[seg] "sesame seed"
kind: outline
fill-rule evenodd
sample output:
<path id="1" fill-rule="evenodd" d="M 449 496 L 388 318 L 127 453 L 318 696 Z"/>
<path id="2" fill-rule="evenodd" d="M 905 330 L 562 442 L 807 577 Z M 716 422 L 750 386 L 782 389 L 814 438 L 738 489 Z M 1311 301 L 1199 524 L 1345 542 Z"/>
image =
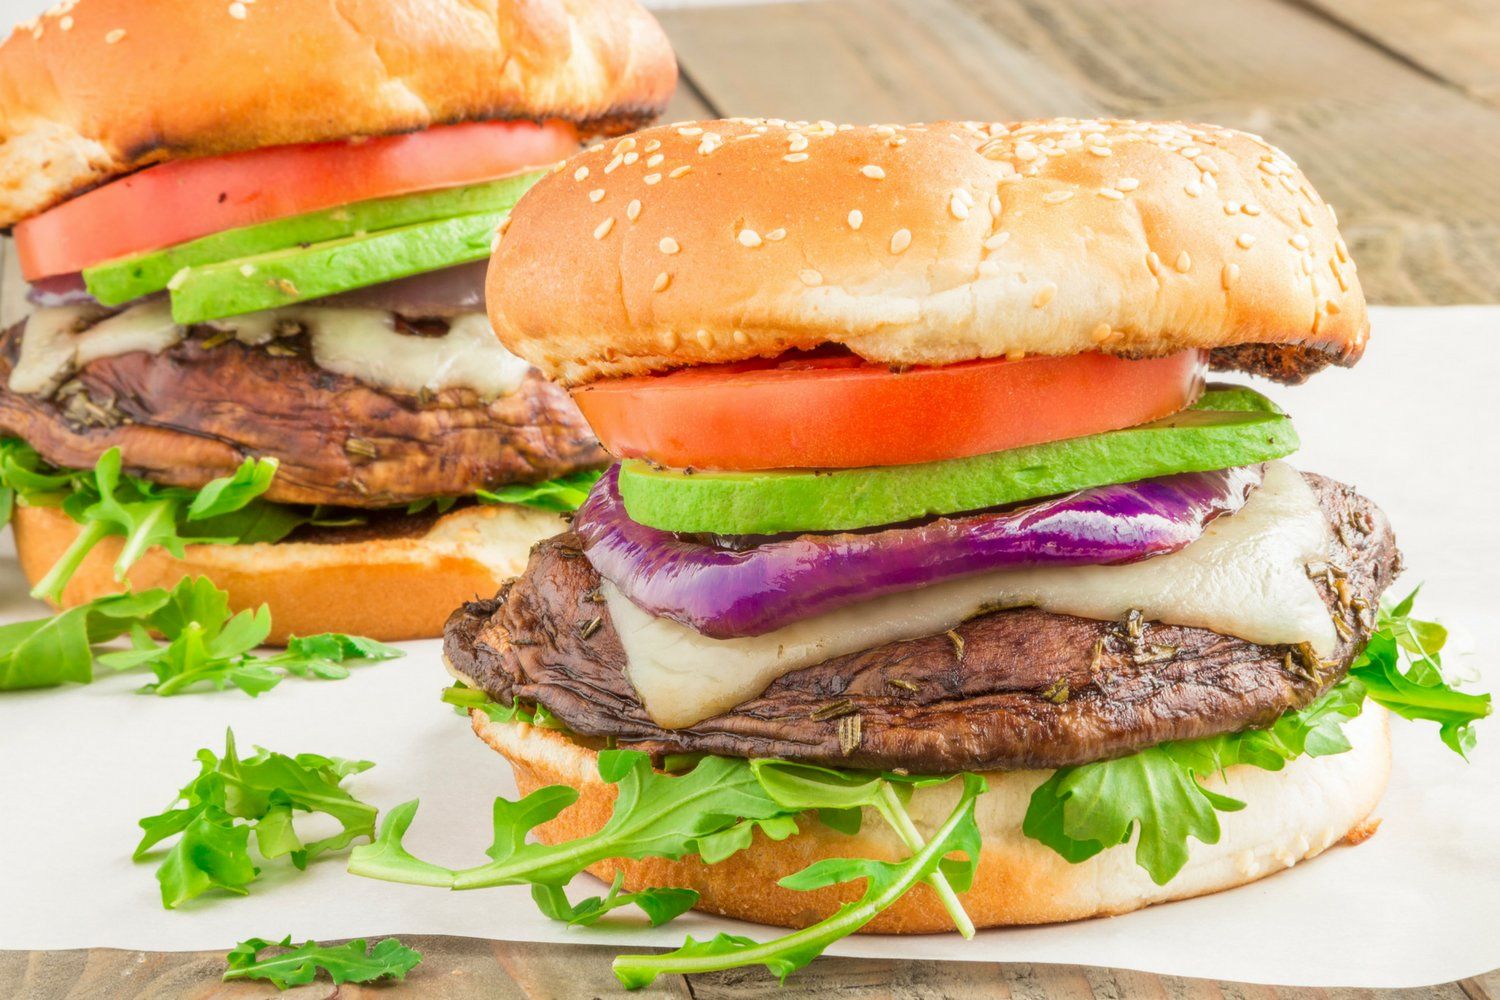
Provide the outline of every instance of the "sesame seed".
<path id="1" fill-rule="evenodd" d="M 1234 263 L 1226 263 L 1222 269 L 1221 274 L 1221 282 L 1222 286 L 1227 292 L 1239 276 L 1239 266 Z"/>
<path id="2" fill-rule="evenodd" d="M 666 349 L 671 350 L 677 347 L 679 340 L 677 333 L 671 329 L 663 332 L 660 336 L 661 342 Z"/>
<path id="3" fill-rule="evenodd" d="M 850 212 L 847 219 L 849 227 L 854 230 L 858 230 L 862 227 L 863 217 L 861 210 L 855 209 Z"/>
<path id="4" fill-rule="evenodd" d="M 114 44 L 123 39 L 126 35 L 126 30 L 117 28 L 110 31 L 105 35 L 104 39 L 107 44 Z"/>
<path id="5" fill-rule="evenodd" d="M 984 249 L 988 251 L 997 250 L 1010 240 L 1011 234 L 1007 231 L 1002 231 L 994 234 L 984 240 L 983 245 Z"/>
<path id="6" fill-rule="evenodd" d="M 1256 237 L 1252 234 L 1248 233 L 1240 233 L 1236 240 L 1237 245 L 1243 249 L 1250 249 L 1256 241 Z"/>
<path id="7" fill-rule="evenodd" d="M 737 239 L 740 244 L 748 248 L 752 248 L 760 246 L 763 241 L 759 234 L 753 230 L 747 229 L 743 229 L 737 234 Z"/>
<path id="8" fill-rule="evenodd" d="M 1091 154 L 1101 157 L 1108 157 L 1112 155 L 1112 150 L 1107 146 L 1092 145 L 1088 147 Z"/>
<path id="9" fill-rule="evenodd" d="M 1092 331 L 1090 336 L 1093 342 L 1097 344 L 1101 344 L 1110 338 L 1112 331 L 1110 324 L 1106 323 L 1099 323 Z"/>
<path id="10" fill-rule="evenodd" d="M 1291 246 L 1297 249 L 1302 250 L 1308 249 L 1310 244 L 1306 236 L 1299 234 L 1295 234 L 1287 241 Z"/>
<path id="11" fill-rule="evenodd" d="M 676 179 L 681 177 L 688 173 L 692 169 L 690 165 L 682 165 L 669 172 L 668 177 L 672 179 Z"/>
<path id="12" fill-rule="evenodd" d="M 998 194 L 990 196 L 988 205 L 991 215 L 997 219 L 1002 213 L 1002 203 Z"/>
<path id="13" fill-rule="evenodd" d="M 662 175 L 658 173 L 644 175 L 643 180 L 647 186 L 658 184 L 662 179 Z"/>
<path id="14" fill-rule="evenodd" d="M 1148 268 L 1153 275 L 1159 275 L 1161 267 L 1161 261 L 1159 256 L 1156 252 L 1152 251 L 1147 254 L 1145 259 Z"/>
<path id="15" fill-rule="evenodd" d="M 664 254 L 671 255 L 677 254 L 680 250 L 680 244 L 673 237 L 663 237 L 659 242 L 658 246 L 660 251 Z"/>
<path id="16" fill-rule="evenodd" d="M 633 222 L 638 219 L 641 209 L 641 202 L 637 199 L 633 199 L 628 204 L 626 208 L 626 215 L 629 221 Z"/>
<path id="17" fill-rule="evenodd" d="M 819 271 L 812 269 L 802 269 L 799 274 L 800 280 L 806 285 L 815 287 L 823 283 L 823 276 Z"/>
<path id="18" fill-rule="evenodd" d="M 633 151 L 624 154 L 623 159 L 623 163 L 626 165 L 630 165 L 636 162 L 639 158 L 639 154 Z"/>
<path id="19" fill-rule="evenodd" d="M 1043 195 L 1043 202 L 1049 204 L 1058 204 L 1073 198 L 1074 192 L 1070 190 L 1055 190 Z"/>
<path id="20" fill-rule="evenodd" d="M 1231 200 L 1223 202 L 1222 209 L 1226 215 L 1234 215 L 1240 212 L 1241 206 L 1239 202 Z"/>
<path id="21" fill-rule="evenodd" d="M 626 136 L 617 141 L 612 150 L 612 154 L 620 154 L 634 149 L 637 144 L 635 137 L 631 136 Z"/>
<path id="22" fill-rule="evenodd" d="M 1338 260 L 1343 263 L 1349 263 L 1349 256 L 1346 243 L 1341 236 L 1335 243 L 1335 249 Z"/>
<path id="23" fill-rule="evenodd" d="M 244 3 L 240 2 L 234 2 L 229 4 L 228 11 L 231 17 L 240 20 L 245 20 L 247 16 L 247 9 Z"/>
<path id="24" fill-rule="evenodd" d="M 792 135 L 788 142 L 788 152 L 799 152 L 808 148 L 809 142 L 806 136 L 800 133 L 797 133 Z"/>
<path id="25" fill-rule="evenodd" d="M 603 172 L 607 174 L 611 173 L 621 165 L 623 164 L 624 160 L 622 155 L 615 155 L 604 168 Z"/>
<path id="26" fill-rule="evenodd" d="M 606 195 L 606 191 L 602 188 L 598 188 L 590 191 L 588 195 L 590 202 L 597 203 L 603 199 Z"/>
<path id="27" fill-rule="evenodd" d="M 169 291 L 175 291 L 179 289 L 186 280 L 191 269 L 187 267 L 183 267 L 176 272 L 169 280 L 166 286 Z"/>
<path id="28" fill-rule="evenodd" d="M 660 140 L 652 139 L 643 147 L 644 152 L 651 153 L 659 149 L 662 146 Z"/>
<path id="29" fill-rule="evenodd" d="M 699 127 L 682 127 L 677 130 L 679 135 L 685 137 L 691 137 L 703 134 L 703 129 Z"/>
<path id="30" fill-rule="evenodd" d="M 885 172 L 881 167 L 872 164 L 868 164 L 860 168 L 861 175 L 871 179 L 883 179 L 885 176 Z"/>
<path id="31" fill-rule="evenodd" d="M 783 161 L 789 163 L 797 163 L 805 161 L 809 158 L 809 154 L 805 153 L 790 153 L 783 156 Z"/>
<path id="32" fill-rule="evenodd" d="M 1115 188 L 1124 192 L 1130 192 L 1139 188 L 1140 182 L 1137 178 L 1131 177 L 1121 177 L 1114 185 Z"/>
<path id="33" fill-rule="evenodd" d="M 1188 252 L 1184 250 L 1178 256 L 1174 264 L 1175 269 L 1180 273 L 1186 274 L 1190 271 L 1192 264 L 1191 258 Z"/>
<path id="34" fill-rule="evenodd" d="M 955 219 L 962 221 L 968 219 L 970 212 L 969 207 L 955 194 L 950 199 L 949 206 L 949 210 Z"/>
<path id="35" fill-rule="evenodd" d="M 604 219 L 596 228 L 593 235 L 596 240 L 602 240 L 612 230 L 614 223 L 614 218 L 611 216 Z"/>
<path id="36" fill-rule="evenodd" d="M 783 228 L 777 228 L 765 234 L 764 237 L 767 241 L 779 241 L 784 239 L 788 232 Z"/>
<path id="37" fill-rule="evenodd" d="M 713 335 L 707 329 L 699 329 L 696 333 L 696 339 L 703 348 L 707 349 L 712 348 L 714 341 Z"/>
<path id="38" fill-rule="evenodd" d="M 701 155 L 708 155 L 718 148 L 723 142 L 723 138 L 716 133 L 707 133 L 703 137 L 696 151 Z"/>
<path id="39" fill-rule="evenodd" d="M 664 160 L 664 154 L 658 153 L 648 156 L 648 158 L 645 164 L 647 168 L 654 168 L 661 164 Z"/>
<path id="40" fill-rule="evenodd" d="M 74 21 L 73 17 L 70 15 L 66 15 L 60 19 L 59 24 L 60 30 L 67 31 L 73 27 Z"/>
<path id="41" fill-rule="evenodd" d="M 1049 284 L 1042 287 L 1037 293 L 1033 300 L 1033 308 L 1043 308 L 1054 299 L 1058 287 L 1054 284 Z"/>
<path id="42" fill-rule="evenodd" d="M 1192 197 L 1199 197 L 1203 192 L 1203 185 L 1197 180 L 1187 182 L 1184 186 L 1185 193 Z"/>
<path id="43" fill-rule="evenodd" d="M 588 177 L 590 173 L 589 167 L 585 166 L 580 166 L 573 174 L 575 181 L 582 181 Z"/>
<path id="44" fill-rule="evenodd" d="M 912 241 L 912 235 L 909 229 L 901 228 L 896 231 L 893 235 L 890 242 L 890 251 L 894 254 L 899 254 L 909 247 Z"/>
<path id="45" fill-rule="evenodd" d="M 653 291 L 658 292 L 664 291 L 670 285 L 671 279 L 671 275 L 667 272 L 663 271 L 657 275 L 653 284 Z"/>
<path id="46" fill-rule="evenodd" d="M 732 339 L 735 344 L 741 346 L 746 346 L 749 342 L 749 338 L 742 330 L 736 329 L 732 335 Z"/>
<path id="47" fill-rule="evenodd" d="M 1101 188 L 1098 192 L 1099 196 L 1118 201 L 1124 200 L 1125 196 L 1123 192 L 1112 188 Z"/>

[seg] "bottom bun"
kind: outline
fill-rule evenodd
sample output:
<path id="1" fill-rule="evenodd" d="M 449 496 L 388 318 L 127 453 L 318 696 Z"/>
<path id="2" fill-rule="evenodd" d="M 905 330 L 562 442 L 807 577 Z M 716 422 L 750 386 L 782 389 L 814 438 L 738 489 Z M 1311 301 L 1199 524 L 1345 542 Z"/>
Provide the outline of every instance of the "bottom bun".
<path id="1" fill-rule="evenodd" d="M 180 560 L 159 547 L 144 554 L 126 575 L 132 589 L 171 588 L 185 576 L 205 576 L 227 593 L 234 611 L 268 605 L 273 621 L 268 643 L 280 646 L 291 636 L 335 631 L 387 641 L 440 637 L 446 617 L 463 601 L 494 594 L 501 584 L 524 569 L 531 545 L 566 526 L 558 514 L 514 505 L 468 506 L 434 519 L 425 533 L 374 528 L 344 535 L 331 533 L 328 541 L 289 541 L 240 545 L 189 545 Z M 78 535 L 79 526 L 57 508 L 17 506 L 12 520 L 20 566 L 33 585 L 42 578 Z M 71 607 L 124 589 L 112 570 L 123 543 L 120 537 L 102 540 L 87 556 L 63 592 L 61 607 Z"/>
<path id="2" fill-rule="evenodd" d="M 1216 845 L 1191 841 L 1188 865 L 1165 886 L 1157 886 L 1135 862 L 1133 846 L 1116 847 L 1076 865 L 1022 834 L 1021 825 L 1031 794 L 1050 771 L 985 773 L 989 788 L 975 806 L 984 846 L 973 887 L 960 897 L 977 927 L 1046 923 L 1128 912 L 1155 903 L 1201 895 L 1248 883 L 1315 856 L 1341 841 L 1359 842 L 1379 823 L 1369 819 L 1385 788 L 1391 763 L 1386 711 L 1368 702 L 1362 714 L 1343 727 L 1353 749 L 1337 755 L 1294 760 L 1278 773 L 1240 765 L 1204 784 L 1248 803 L 1243 811 L 1219 814 L 1223 834 Z M 701 895 L 696 909 L 766 924 L 800 928 L 829 916 L 841 903 L 860 897 L 863 883 L 802 892 L 778 887 L 777 880 L 824 858 L 853 856 L 896 861 L 908 853 L 876 813 L 867 809 L 860 834 L 848 837 L 808 819 L 799 834 L 777 843 L 756 832 L 751 847 L 712 867 L 692 857 L 681 860 L 609 860 L 588 869 L 606 882 L 622 871 L 627 890 L 651 886 L 691 887 Z M 553 783 L 579 788 L 579 802 L 536 830 L 541 841 L 554 844 L 599 830 L 610 814 L 616 789 L 598 777 L 595 752 L 552 730 L 492 721 L 477 709 L 470 714 L 474 732 L 511 762 L 522 794 Z M 952 923 L 930 888 L 919 884 L 862 930 L 873 933 L 926 933 L 952 930 Z M 927 836 L 948 816 L 959 797 L 956 784 L 916 790 L 908 806 L 919 829 Z"/>

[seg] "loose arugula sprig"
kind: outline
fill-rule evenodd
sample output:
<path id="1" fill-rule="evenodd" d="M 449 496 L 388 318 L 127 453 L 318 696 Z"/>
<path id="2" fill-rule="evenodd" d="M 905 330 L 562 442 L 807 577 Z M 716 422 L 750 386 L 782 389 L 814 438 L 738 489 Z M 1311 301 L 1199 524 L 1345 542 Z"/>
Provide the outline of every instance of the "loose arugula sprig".
<path id="1" fill-rule="evenodd" d="M 571 905 L 562 889 L 555 886 L 532 885 L 533 900 L 546 917 L 576 926 L 592 926 L 612 910 L 634 904 L 645 913 L 651 926 L 659 926 L 690 910 L 700 896 L 695 890 L 682 888 L 649 888 L 635 892 L 622 892 L 624 873 L 618 871 L 605 897 L 590 897 Z"/>
<path id="2" fill-rule="evenodd" d="M 1305 709 L 1283 715 L 1271 728 L 1158 745 L 1123 758 L 1060 769 L 1033 792 L 1022 830 L 1075 864 L 1137 836 L 1136 859 L 1157 884 L 1165 884 L 1186 865 L 1189 838 L 1216 844 L 1221 833 L 1217 813 L 1241 810 L 1246 803 L 1205 787 L 1201 781 L 1238 763 L 1276 772 L 1296 757 L 1333 755 L 1351 749 L 1341 727 L 1360 713 L 1366 697 L 1404 718 L 1439 722 L 1442 741 L 1461 755 L 1473 745 L 1472 722 L 1491 714 L 1491 697 L 1455 691 L 1442 676 L 1440 652 L 1447 635 L 1440 625 L 1410 617 L 1415 594 L 1381 612 L 1366 649 L 1351 666 L 1347 678 Z"/>
<path id="3" fill-rule="evenodd" d="M 199 774 L 182 789 L 170 809 L 138 821 L 144 833 L 132 856 L 141 861 L 162 841 L 180 834 L 180 839 L 166 852 L 157 871 L 163 904 L 168 910 L 215 888 L 243 896 L 261 872 L 251 858 L 249 842 L 253 833 L 259 855 L 268 861 L 286 855 L 299 870 L 319 854 L 344 850 L 358 837 L 374 837 L 377 808 L 359 800 L 341 786 L 346 778 L 374 767 L 373 763 L 306 754 L 289 756 L 259 748 L 251 758 L 239 758 L 232 731 L 227 731 L 223 757 L 207 749 L 198 750 Z M 306 843 L 294 827 L 295 812 L 324 813 L 342 826 L 338 833 Z"/>
<path id="4" fill-rule="evenodd" d="M 960 800 L 929 842 L 901 863 L 859 859 L 825 859 L 779 881 L 778 885 L 795 890 L 809 890 L 864 879 L 866 891 L 858 901 L 844 904 L 831 917 L 800 930 L 764 943 L 742 936 L 722 933 L 707 942 L 697 942 L 691 936 L 679 950 L 661 955 L 621 955 L 614 960 L 613 969 L 621 983 L 631 989 L 644 987 L 663 974 L 692 974 L 761 964 L 783 981 L 823 953 L 830 944 L 862 928 L 919 882 L 946 868 L 950 878 L 967 890 L 970 881 L 962 881 L 961 871 L 972 873 L 977 866 L 982 838 L 974 817 L 975 800 L 987 789 L 984 780 L 976 774 L 963 774 Z M 967 859 L 961 864 L 950 864 L 945 858 L 958 851 Z"/>
<path id="5" fill-rule="evenodd" d="M 95 664 L 117 670 L 148 668 L 157 679 L 139 690 L 168 697 L 201 685 L 220 690 L 231 685 L 253 696 L 273 688 L 288 675 L 324 679 L 347 678 L 349 663 L 403 657 L 403 651 L 373 640 L 333 633 L 290 639 L 284 652 L 261 657 L 250 652 L 264 641 L 271 626 L 267 608 L 230 614 L 227 592 L 218 590 L 207 578 L 183 578 L 172 591 L 161 589 L 107 596 L 51 617 L 0 627 L 0 691 L 92 682 Z M 130 634 L 132 649 L 101 651 L 99 644 Z M 157 642 L 152 633 L 164 635 L 166 643 Z"/>
<path id="6" fill-rule="evenodd" d="M 388 938 L 369 948 L 365 939 L 358 939 L 339 945 L 320 945 L 311 940 L 293 947 L 290 935 L 277 942 L 255 938 L 241 942 L 226 955 L 227 970 L 222 977 L 226 981 L 249 979 L 268 981 L 279 990 L 312 983 L 321 970 L 337 985 L 349 982 L 368 983 L 386 979 L 402 980 L 423 959 L 420 953 L 403 945 L 396 938 Z M 260 954 L 269 949 L 282 949 L 264 957 Z"/>

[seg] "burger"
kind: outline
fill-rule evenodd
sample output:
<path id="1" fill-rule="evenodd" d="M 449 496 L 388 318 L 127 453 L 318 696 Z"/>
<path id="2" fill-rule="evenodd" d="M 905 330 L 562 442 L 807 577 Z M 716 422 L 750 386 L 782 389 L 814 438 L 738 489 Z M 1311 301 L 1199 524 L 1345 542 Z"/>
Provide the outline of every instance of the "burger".
<path id="1" fill-rule="evenodd" d="M 557 530 L 607 459 L 564 391 L 498 344 L 483 313 L 483 276 L 496 227 L 524 191 L 585 141 L 641 127 L 661 112 L 675 85 L 675 60 L 657 23 L 632 0 L 510 0 L 482 6 L 445 0 L 177 2 L 67 1 L 14 31 L 0 49 L 0 225 L 10 229 L 0 354 L 0 468 L 23 570 L 53 605 L 70 606 L 131 586 L 170 586 L 185 574 L 205 575 L 229 592 L 234 608 L 270 605 L 274 639 L 334 629 L 386 640 L 436 636 L 457 601 L 493 590 L 522 567 L 531 543 Z"/>
<path id="2" fill-rule="evenodd" d="M 726 933 L 665 956 L 624 955 L 615 970 L 632 987 L 658 975 L 759 964 L 784 977 L 850 931 L 916 933 L 1083 919 L 1238 886 L 1371 834 L 1390 765 L 1387 714 L 1439 721 L 1443 739 L 1462 753 L 1489 698 L 1455 690 L 1442 678 L 1442 628 L 1411 618 L 1411 600 L 1381 606 L 1402 565 L 1387 518 L 1354 488 L 1289 464 L 1299 442 L 1290 416 L 1251 387 L 1205 380 L 1215 370 L 1299 383 L 1328 365 L 1354 365 L 1368 343 L 1367 307 L 1333 212 L 1287 155 L 1253 135 L 1207 125 L 1103 120 L 864 127 L 736 118 L 649 129 L 582 154 L 528 191 L 509 220 L 488 271 L 488 315 L 505 347 L 566 388 L 616 461 L 562 533 L 538 544 L 519 578 L 449 619 L 443 649 L 459 684 L 446 696 L 512 767 L 524 800 L 497 803 L 490 861 L 453 871 L 415 859 L 400 844 L 416 806 L 400 807 L 352 866 L 360 874 L 463 889 L 528 882 L 547 913 L 579 923 L 632 901 L 656 921 L 688 907 L 799 931 L 766 942 Z M 583 869 L 615 883 L 608 896 L 573 903 L 562 888 Z"/>

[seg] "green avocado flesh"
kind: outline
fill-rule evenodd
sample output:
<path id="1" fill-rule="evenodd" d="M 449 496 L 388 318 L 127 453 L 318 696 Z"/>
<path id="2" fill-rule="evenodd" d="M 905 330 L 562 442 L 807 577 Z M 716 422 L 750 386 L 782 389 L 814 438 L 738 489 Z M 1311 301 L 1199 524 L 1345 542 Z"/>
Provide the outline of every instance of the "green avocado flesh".
<path id="1" fill-rule="evenodd" d="M 171 301 L 173 321 L 185 325 L 277 307 L 488 258 L 496 228 L 507 212 L 486 212 L 414 225 L 188 269 L 173 282 Z"/>
<path id="2" fill-rule="evenodd" d="M 1291 422 L 1269 399 L 1244 387 L 1212 386 L 1193 407 L 1158 421 L 1120 430 L 961 459 L 914 465 L 822 471 L 692 472 L 655 468 L 637 459 L 621 462 L 618 485 L 630 518 L 654 528 L 686 533 L 749 534 L 845 530 L 903 522 L 933 515 L 973 511 L 1076 490 L 1184 472 L 1214 470 L 1285 457 L 1300 445 Z"/>
<path id="3" fill-rule="evenodd" d="M 479 213 L 508 212 L 524 192 L 546 173 L 536 172 L 478 184 L 375 199 L 217 233 L 167 248 L 114 260 L 83 270 L 88 293 L 106 305 L 118 305 L 167 288 L 173 277 L 186 268 L 195 268 L 297 247 Z"/>

